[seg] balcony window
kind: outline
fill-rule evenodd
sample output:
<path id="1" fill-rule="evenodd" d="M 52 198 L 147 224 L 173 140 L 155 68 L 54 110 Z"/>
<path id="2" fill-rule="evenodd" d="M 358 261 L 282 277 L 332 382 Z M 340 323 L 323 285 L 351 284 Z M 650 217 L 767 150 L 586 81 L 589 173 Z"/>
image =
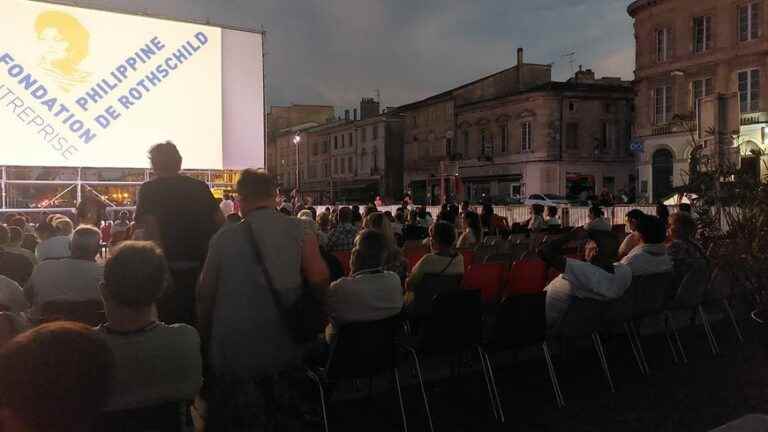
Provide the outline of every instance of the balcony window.
<path id="1" fill-rule="evenodd" d="M 664 28 L 656 30 L 656 61 L 660 63 L 668 60 L 671 55 L 670 33 L 669 29 Z"/>
<path id="2" fill-rule="evenodd" d="M 740 108 L 741 113 L 750 113 L 760 111 L 760 69 L 752 69 L 750 70 L 738 72 L 738 85 Z"/>
<path id="3" fill-rule="evenodd" d="M 500 153 L 507 153 L 508 149 L 509 139 L 508 127 L 505 123 L 499 127 L 500 145 Z"/>
<path id="4" fill-rule="evenodd" d="M 663 124 L 669 122 L 672 118 L 673 107 L 672 106 L 672 86 L 661 86 L 654 89 L 654 124 Z"/>
<path id="5" fill-rule="evenodd" d="M 693 47 L 694 53 L 702 53 L 712 48 L 712 37 L 711 24 L 712 20 L 710 16 L 702 16 L 693 18 Z"/>
<path id="6" fill-rule="evenodd" d="M 532 134 L 533 134 L 532 127 L 530 122 L 526 121 L 521 124 L 521 152 L 531 152 L 532 150 L 533 139 Z"/>
<path id="7" fill-rule="evenodd" d="M 738 7 L 738 33 L 740 42 L 745 42 L 759 38 L 761 33 L 761 26 L 760 22 L 761 16 L 761 2 L 752 2 Z"/>

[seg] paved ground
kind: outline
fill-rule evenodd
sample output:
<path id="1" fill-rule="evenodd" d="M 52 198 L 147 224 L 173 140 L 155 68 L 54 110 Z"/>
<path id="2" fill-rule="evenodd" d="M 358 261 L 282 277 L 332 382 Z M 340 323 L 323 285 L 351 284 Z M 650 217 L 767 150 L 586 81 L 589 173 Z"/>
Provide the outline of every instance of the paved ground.
<path id="1" fill-rule="evenodd" d="M 500 359 L 497 365 L 497 376 L 507 421 L 502 427 L 492 417 L 482 376 L 479 372 L 469 372 L 458 378 L 451 378 L 439 363 L 430 362 L 424 367 L 432 371 L 428 386 L 436 431 L 706 431 L 749 413 L 768 413 L 768 329 L 759 328 L 747 320 L 743 322 L 746 344 L 738 345 L 730 323 L 722 321 L 714 324 L 723 354 L 715 359 L 709 351 L 702 328 L 685 330 L 682 335 L 690 360 L 689 365 L 674 365 L 662 336 L 645 337 L 644 342 L 652 374 L 648 379 L 639 375 L 626 339 L 613 340 L 607 347 L 609 361 L 616 385 L 616 393 L 610 393 L 594 352 L 591 348 L 568 350 L 567 357 L 555 356 L 567 408 L 556 409 L 543 358 L 529 356 L 528 360 Z M 382 382 L 373 398 L 348 398 L 341 395 L 331 405 L 331 431 L 401 431 L 400 415 L 394 392 Z M 405 393 L 410 431 L 427 431 L 419 389 L 404 368 L 402 375 L 406 375 Z"/>

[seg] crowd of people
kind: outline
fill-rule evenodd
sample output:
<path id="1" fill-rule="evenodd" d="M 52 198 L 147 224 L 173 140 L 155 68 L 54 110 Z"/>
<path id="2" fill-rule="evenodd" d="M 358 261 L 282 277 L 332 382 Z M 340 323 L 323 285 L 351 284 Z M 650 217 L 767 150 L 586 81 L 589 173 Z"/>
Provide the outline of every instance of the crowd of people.
<path id="1" fill-rule="evenodd" d="M 115 223 L 100 223 L 88 207 L 78 208 L 77 223 L 62 215 L 50 215 L 35 225 L 22 215 L 14 215 L 0 225 L 0 358 L 0 430 L 74 431 L 98 422 L 104 413 L 119 412 L 171 402 L 188 403 L 209 430 L 257 430 L 280 421 L 287 392 L 279 385 L 285 376 L 306 362 L 323 363 L 339 327 L 352 322 L 373 321 L 410 313 L 427 275 L 460 276 L 466 271 L 461 250 L 478 248 L 487 237 L 502 238 L 514 232 L 559 232 L 558 209 L 533 205 L 529 222 L 511 225 L 487 204 L 478 215 L 468 204 L 444 205 L 434 218 L 426 209 L 405 203 L 394 212 L 379 212 L 376 206 L 315 209 L 280 204 L 274 179 L 261 170 L 243 170 L 236 186 L 237 200 L 230 194 L 218 203 L 205 183 L 180 174 L 182 158 L 172 142 L 155 145 L 148 151 L 155 177 L 141 186 L 135 216 L 123 211 Z M 666 220 L 634 210 L 627 215 L 628 236 L 621 243 L 599 207 L 592 207 L 588 224 L 542 243 L 539 256 L 563 274 L 546 286 L 546 322 L 555 327 L 576 296 L 608 301 L 622 296 L 634 276 L 686 270 L 686 258 L 704 256 L 695 239 L 696 224 L 689 212 L 674 213 Z M 105 316 L 97 327 L 62 322 L 48 323 L 47 306 L 53 303 L 95 303 Z M 424 247 L 425 255 L 412 268 L 403 254 L 406 247 Z M 562 248 L 575 242 L 583 246 L 583 259 L 568 258 Z M 340 251 L 350 251 L 348 263 L 339 262 Z M 105 258 L 100 258 L 105 244 L 112 246 Z M 310 408 L 302 419 L 313 420 Z"/>

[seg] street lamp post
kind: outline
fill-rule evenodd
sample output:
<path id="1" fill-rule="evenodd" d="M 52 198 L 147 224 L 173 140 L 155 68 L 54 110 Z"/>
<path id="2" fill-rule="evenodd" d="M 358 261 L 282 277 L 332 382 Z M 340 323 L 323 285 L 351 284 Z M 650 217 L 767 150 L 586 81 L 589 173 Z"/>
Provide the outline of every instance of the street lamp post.
<path id="1" fill-rule="evenodd" d="M 293 139 L 296 149 L 296 186 L 297 198 L 300 188 L 300 168 L 299 147 L 301 140 L 301 133 L 297 132 Z"/>

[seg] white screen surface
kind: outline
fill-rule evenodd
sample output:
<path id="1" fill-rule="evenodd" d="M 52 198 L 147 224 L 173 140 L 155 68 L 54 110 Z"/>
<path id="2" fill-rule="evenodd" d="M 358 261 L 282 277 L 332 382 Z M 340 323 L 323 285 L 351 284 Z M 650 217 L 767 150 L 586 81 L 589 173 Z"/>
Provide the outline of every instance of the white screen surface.
<path id="1" fill-rule="evenodd" d="M 0 165 L 143 168 L 148 166 L 147 150 L 154 143 L 171 140 L 180 148 L 186 169 L 263 167 L 263 72 L 261 35 L 194 24 L 21 0 L 4 0 L 0 6 L 0 148 Z"/>

